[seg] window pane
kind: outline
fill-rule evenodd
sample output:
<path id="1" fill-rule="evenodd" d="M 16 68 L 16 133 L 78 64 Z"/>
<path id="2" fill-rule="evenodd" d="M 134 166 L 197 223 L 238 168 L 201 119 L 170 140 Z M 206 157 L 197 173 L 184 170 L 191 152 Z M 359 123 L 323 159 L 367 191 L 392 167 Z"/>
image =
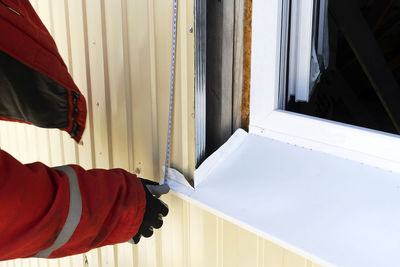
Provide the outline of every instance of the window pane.
<path id="1" fill-rule="evenodd" d="M 291 1 L 290 15 L 288 71 L 287 95 L 285 109 L 290 111 L 393 133 L 400 133 L 400 1 L 380 0 L 359 1 L 353 0 L 318 0 Z M 302 45 L 297 41 L 302 38 L 306 39 Z"/>

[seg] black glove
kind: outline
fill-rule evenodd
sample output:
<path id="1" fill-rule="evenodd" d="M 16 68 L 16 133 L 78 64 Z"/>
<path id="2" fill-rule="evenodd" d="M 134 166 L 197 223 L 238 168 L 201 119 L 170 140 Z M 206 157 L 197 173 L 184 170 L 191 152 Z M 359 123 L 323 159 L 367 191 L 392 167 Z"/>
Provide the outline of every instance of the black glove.
<path id="1" fill-rule="evenodd" d="M 143 179 L 141 179 L 142 184 L 144 189 L 146 193 L 146 208 L 141 226 L 136 234 L 132 239 L 133 244 L 137 244 L 140 240 L 141 236 L 148 237 L 152 236 L 153 232 L 153 228 L 159 229 L 163 224 L 162 217 L 167 215 L 169 210 L 167 205 L 162 201 L 158 199 L 161 195 L 169 192 L 169 186 L 166 184 L 161 185 L 155 182 Z"/>

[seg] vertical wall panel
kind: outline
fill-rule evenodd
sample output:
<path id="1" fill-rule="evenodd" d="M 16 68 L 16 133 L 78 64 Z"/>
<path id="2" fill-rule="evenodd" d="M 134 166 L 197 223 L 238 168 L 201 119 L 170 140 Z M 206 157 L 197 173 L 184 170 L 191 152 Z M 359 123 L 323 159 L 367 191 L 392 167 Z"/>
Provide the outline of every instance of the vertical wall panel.
<path id="1" fill-rule="evenodd" d="M 206 212 L 195 206 L 190 206 L 190 229 L 189 233 L 190 239 L 190 266 L 194 267 L 213 266 L 217 266 L 218 250 L 217 245 L 217 241 L 216 237 L 218 236 L 217 231 L 218 231 L 217 224 L 217 217 L 207 212 Z"/>
<path id="2" fill-rule="evenodd" d="M 0 121 L 0 147 L 24 162 L 41 161 L 51 166 L 76 162 L 87 168 L 101 168 L 122 167 L 147 179 L 159 180 L 162 176 L 161 166 L 165 159 L 169 96 L 170 63 L 171 55 L 172 1 L 148 0 L 73 0 L 31 0 L 32 4 L 53 36 L 73 78 L 86 98 L 88 106 L 87 127 L 80 145 L 75 144 L 66 134 L 56 130 L 48 130 L 26 125 Z M 85 254 L 54 260 L 33 259 L 0 262 L 0 266 L 62 267 L 71 266 L 122 266 L 170 267 L 235 266 L 275 266 L 279 267 L 298 266 L 317 266 L 307 260 L 184 201 L 170 193 L 162 198 L 170 206 L 170 213 L 165 219 L 163 228 L 150 239 L 142 239 L 138 247 L 127 243 L 93 250 Z M 175 84 L 174 117 L 172 136 L 171 164 L 189 177 L 193 174 L 195 163 L 194 64 L 194 34 L 189 27 L 194 27 L 193 0 L 179 1 Z"/>
<path id="3" fill-rule="evenodd" d="M 189 227 L 189 215 L 188 204 L 181 199 L 173 195 L 165 196 L 165 199 L 170 207 L 170 213 L 164 220 L 164 224 L 162 234 L 163 235 L 162 242 L 162 266 L 171 267 L 179 266 L 180 267 L 189 266 L 189 254 L 190 250 L 189 245 L 190 237 L 188 233 Z"/>
<path id="4" fill-rule="evenodd" d="M 285 250 L 282 248 L 268 241 L 264 241 L 263 243 L 264 255 L 263 260 L 264 266 L 284 266 L 284 256 Z"/>
<path id="5" fill-rule="evenodd" d="M 16 133 L 15 128 L 16 130 L 16 125 L 13 123 L 7 123 L 6 127 L 7 137 L 8 135 L 7 145 L 9 146 L 8 149 L 13 152 L 14 157 L 18 158 L 18 159 L 22 160 L 20 156 L 19 150 L 17 144 Z"/>
<path id="6" fill-rule="evenodd" d="M 46 262 L 44 263 L 48 265 L 48 267 L 59 267 L 59 259 L 47 259 L 49 260 L 45 260 Z"/>
<path id="7" fill-rule="evenodd" d="M 70 267 L 71 265 L 71 259 L 67 257 L 65 257 L 60 259 L 59 260 L 59 267 Z"/>
<path id="8" fill-rule="evenodd" d="M 82 267 L 86 266 L 84 264 L 84 255 L 76 255 L 71 257 L 70 258 L 71 262 L 71 266 Z"/>
<path id="9" fill-rule="evenodd" d="M 13 124 L 13 125 L 15 132 L 16 141 L 18 148 L 19 157 L 23 163 L 27 163 L 28 161 L 28 149 L 29 145 L 27 142 L 27 138 L 25 134 L 24 125 L 22 124 Z"/>
<path id="10" fill-rule="evenodd" d="M 93 136 L 92 111 L 92 102 L 91 93 L 90 74 L 88 60 L 88 44 L 86 24 L 85 1 L 68 1 L 69 26 L 70 32 L 71 56 L 71 63 L 72 75 L 76 84 L 86 99 L 88 114 L 86 124 L 86 130 L 83 135 L 81 141 L 81 145 L 78 146 L 78 153 L 77 157 L 80 165 L 86 168 L 92 168 L 94 163 L 94 149 L 92 149 Z"/>
<path id="11" fill-rule="evenodd" d="M 6 151 L 10 151 L 8 144 L 8 134 L 7 127 L 6 129 L 7 124 L 6 122 L 0 121 L 0 148 Z"/>
<path id="12" fill-rule="evenodd" d="M 26 143 L 25 148 L 28 150 L 27 155 L 27 162 L 29 163 L 34 162 L 39 160 L 39 154 L 36 139 L 37 141 L 36 133 L 36 129 L 32 127 L 25 127 L 24 125 L 23 129 L 24 128 L 26 139 Z"/>
<path id="13" fill-rule="evenodd" d="M 286 267 L 303 267 L 307 266 L 307 260 L 300 256 L 293 253 L 289 251 L 285 250 L 284 253 L 283 261 L 283 265 Z"/>
<path id="14" fill-rule="evenodd" d="M 138 266 L 135 262 L 133 256 L 133 247 L 131 244 L 127 243 L 122 243 L 124 244 L 119 244 L 118 247 L 117 258 L 118 266 Z"/>
<path id="15" fill-rule="evenodd" d="M 257 266 L 258 257 L 257 256 L 258 251 L 257 246 L 257 236 L 244 230 L 233 224 L 225 221 L 223 225 L 223 260 L 224 258 L 223 266 L 230 266 L 234 267 L 247 266 Z"/>
<path id="16" fill-rule="evenodd" d="M 109 168 L 110 162 L 109 145 L 109 135 L 111 130 L 109 127 L 109 118 L 107 113 L 108 105 L 108 76 L 106 72 L 107 70 L 107 57 L 104 57 L 106 52 L 104 40 L 107 36 L 104 36 L 104 24 L 103 1 L 93 0 L 86 0 L 87 31 L 89 46 L 89 61 L 92 92 L 93 128 L 94 133 L 95 167 L 100 168 Z"/>
<path id="17" fill-rule="evenodd" d="M 50 266 L 49 261 L 45 259 L 38 259 L 38 266 L 42 267 L 46 267 Z"/>
<path id="18" fill-rule="evenodd" d="M 32 258 L 30 259 L 29 260 L 29 266 L 32 267 L 39 267 L 39 264 L 38 259 Z"/>
<path id="19" fill-rule="evenodd" d="M 151 68 L 149 30 L 148 15 L 149 11 L 148 6 L 150 1 L 127 1 L 127 27 L 129 48 L 128 52 L 130 68 L 129 78 L 131 90 L 132 123 L 133 143 L 134 147 L 133 152 L 133 167 L 137 174 L 147 178 L 159 176 L 158 169 L 159 169 L 158 152 L 158 141 L 153 137 L 159 135 L 156 131 L 157 127 L 153 132 L 153 121 L 157 122 L 157 117 L 153 110 L 158 104 L 154 101 L 156 97 L 152 97 L 152 90 L 154 95 L 154 91 L 155 81 L 152 77 L 153 70 Z"/>
<path id="20" fill-rule="evenodd" d="M 110 94 L 109 95 L 111 108 L 109 109 L 111 124 L 111 140 L 112 146 L 111 150 L 112 158 L 112 167 L 118 167 L 126 169 L 129 169 L 128 139 L 127 122 L 127 101 L 125 87 L 124 56 L 123 41 L 122 12 L 121 1 L 105 1 L 104 11 L 105 9 L 105 28 L 107 49 L 106 54 L 108 64 L 107 67 Z"/>

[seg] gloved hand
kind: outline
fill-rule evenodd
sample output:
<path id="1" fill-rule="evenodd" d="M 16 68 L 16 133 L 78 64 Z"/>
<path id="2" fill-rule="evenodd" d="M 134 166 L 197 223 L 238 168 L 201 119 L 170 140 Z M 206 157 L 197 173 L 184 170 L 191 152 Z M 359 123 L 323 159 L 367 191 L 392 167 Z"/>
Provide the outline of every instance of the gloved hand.
<path id="1" fill-rule="evenodd" d="M 155 182 L 143 179 L 141 179 L 142 184 L 146 193 L 146 208 L 143 219 L 142 223 L 136 235 L 132 239 L 131 243 L 137 244 L 140 240 L 141 236 L 148 237 L 152 236 L 153 232 L 153 228 L 159 229 L 163 224 L 162 217 L 167 215 L 169 210 L 167 205 L 162 201 L 158 199 L 161 195 L 168 193 L 170 189 L 168 185 L 166 184 L 161 185 Z"/>

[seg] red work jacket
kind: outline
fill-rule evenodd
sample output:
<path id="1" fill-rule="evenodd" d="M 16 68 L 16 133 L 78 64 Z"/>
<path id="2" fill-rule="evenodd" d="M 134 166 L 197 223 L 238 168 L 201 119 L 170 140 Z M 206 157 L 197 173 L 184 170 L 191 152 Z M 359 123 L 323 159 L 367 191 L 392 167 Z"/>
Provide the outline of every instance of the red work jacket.
<path id="1" fill-rule="evenodd" d="M 39 162 L 23 165 L 6 152 L 0 149 L 0 260 L 35 256 L 47 258 L 60 257 L 85 252 L 93 248 L 127 241 L 135 235 L 142 221 L 146 204 L 144 191 L 140 181 L 136 176 L 121 169 L 107 170 L 96 169 L 87 171 L 77 165 L 73 165 L 51 168 Z M 85 128 L 86 114 L 85 100 L 70 76 L 52 38 L 34 11 L 28 0 L 0 0 L 0 119 L 28 123 L 47 128 L 58 128 L 67 132 L 78 142 Z"/>

